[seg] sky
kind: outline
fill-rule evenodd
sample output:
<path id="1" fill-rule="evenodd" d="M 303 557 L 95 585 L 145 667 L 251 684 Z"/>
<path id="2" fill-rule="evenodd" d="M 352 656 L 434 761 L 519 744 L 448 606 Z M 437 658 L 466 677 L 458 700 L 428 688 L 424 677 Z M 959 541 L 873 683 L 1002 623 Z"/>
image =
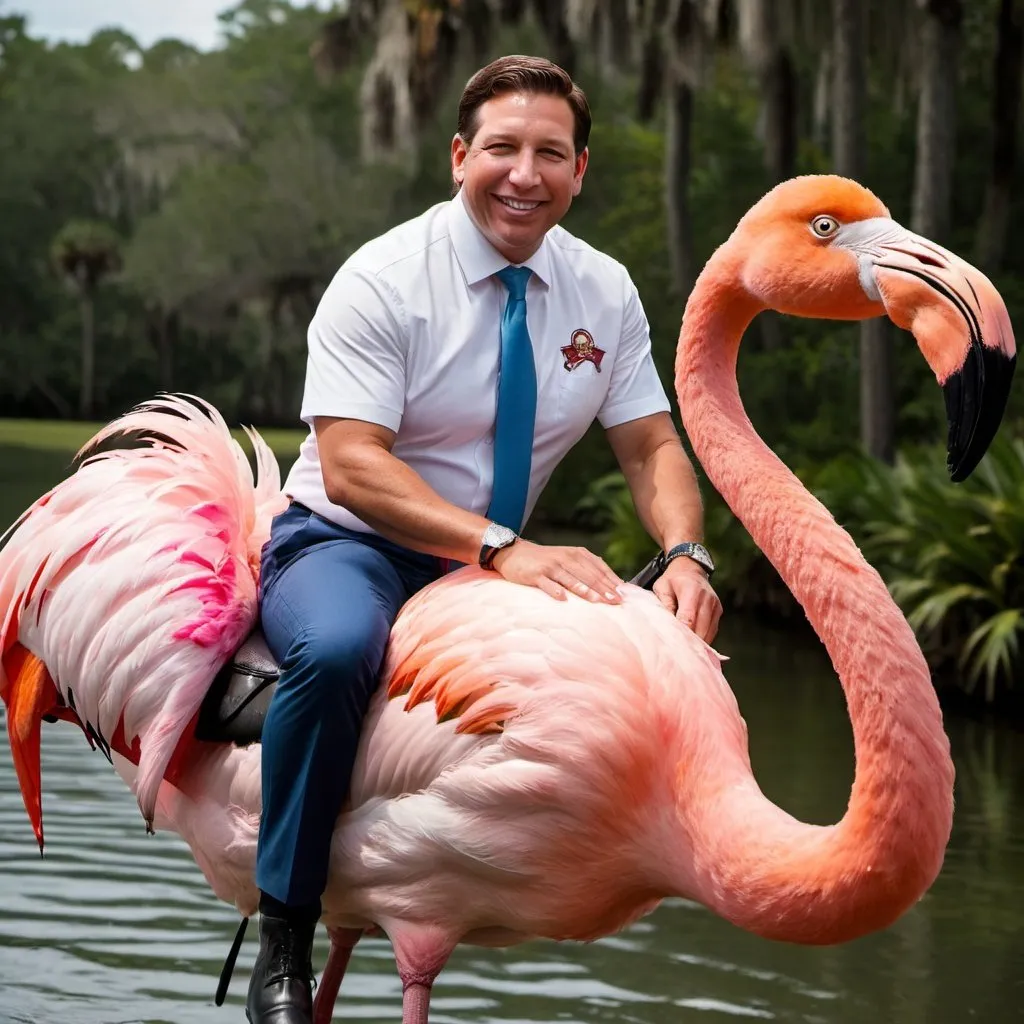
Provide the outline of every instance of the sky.
<path id="1" fill-rule="evenodd" d="M 235 5 L 231 0 L 0 0 L 0 14 L 22 13 L 27 16 L 29 33 L 55 41 L 84 42 L 99 28 L 118 27 L 128 31 L 145 48 L 161 38 L 170 36 L 181 39 L 205 50 L 217 46 L 220 40 L 217 13 Z"/>

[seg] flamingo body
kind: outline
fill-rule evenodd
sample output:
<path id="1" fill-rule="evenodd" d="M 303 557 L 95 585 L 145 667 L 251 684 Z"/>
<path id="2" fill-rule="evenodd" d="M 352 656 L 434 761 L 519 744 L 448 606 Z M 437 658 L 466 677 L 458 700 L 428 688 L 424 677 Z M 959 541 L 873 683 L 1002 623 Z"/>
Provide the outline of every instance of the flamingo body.
<path id="1" fill-rule="evenodd" d="M 632 588 L 621 606 L 595 606 L 581 600 L 537 602 L 535 593 L 479 570 L 464 570 L 430 587 L 407 605 L 395 626 L 381 688 L 370 706 L 347 805 L 335 831 L 324 919 L 329 926 L 366 928 L 415 916 L 461 941 L 501 945 L 536 936 L 586 940 L 617 931 L 675 889 L 684 855 L 665 860 L 670 822 L 663 812 L 676 786 L 676 766 L 701 752 L 685 752 L 693 737 L 745 750 L 745 728 L 714 652 L 667 613 L 651 594 Z M 214 748 L 161 794 L 156 821 L 184 835 L 217 894 L 250 913 L 258 897 L 252 883 L 258 822 L 259 754 L 256 747 L 243 751 Z M 489 617 L 466 621 L 466 612 L 487 606 Z"/>

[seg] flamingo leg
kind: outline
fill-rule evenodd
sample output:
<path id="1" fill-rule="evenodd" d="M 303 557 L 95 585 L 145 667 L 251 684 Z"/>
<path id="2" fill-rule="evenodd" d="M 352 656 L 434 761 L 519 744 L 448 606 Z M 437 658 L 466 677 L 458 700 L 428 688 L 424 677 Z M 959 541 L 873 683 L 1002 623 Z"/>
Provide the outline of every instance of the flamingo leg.
<path id="1" fill-rule="evenodd" d="M 327 929 L 331 942 L 330 951 L 317 989 L 313 1007 L 313 1024 L 330 1024 L 340 987 L 353 949 L 362 934 L 360 929 Z"/>
<path id="2" fill-rule="evenodd" d="M 388 930 L 394 949 L 399 973 L 403 988 L 403 1011 L 402 1024 L 427 1024 L 432 985 L 452 952 L 454 944 L 447 936 L 433 928 L 425 926 L 401 926 L 395 930 Z"/>
<path id="3" fill-rule="evenodd" d="M 403 982 L 403 1009 L 402 1024 L 428 1024 L 428 1019 L 430 996 L 433 979 L 426 981 L 411 983 L 407 985 Z"/>

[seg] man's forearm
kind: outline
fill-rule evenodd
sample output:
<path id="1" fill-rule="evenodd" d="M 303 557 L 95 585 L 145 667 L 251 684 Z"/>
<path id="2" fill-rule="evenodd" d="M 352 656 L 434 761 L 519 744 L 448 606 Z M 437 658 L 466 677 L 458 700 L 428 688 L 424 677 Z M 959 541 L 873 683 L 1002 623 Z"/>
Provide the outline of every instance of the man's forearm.
<path id="1" fill-rule="evenodd" d="M 487 519 L 445 501 L 411 468 L 384 448 L 366 444 L 347 452 L 342 466 L 336 461 L 329 474 L 325 471 L 325 483 L 329 500 L 344 507 L 388 539 L 411 549 L 471 564 L 479 557 L 482 535 L 488 523 Z"/>
<path id="2" fill-rule="evenodd" d="M 703 537 L 703 510 L 697 479 L 691 464 L 678 440 L 672 439 L 659 444 L 645 458 L 623 468 L 640 519 L 645 528 L 664 551 L 684 541 L 701 541 Z"/>

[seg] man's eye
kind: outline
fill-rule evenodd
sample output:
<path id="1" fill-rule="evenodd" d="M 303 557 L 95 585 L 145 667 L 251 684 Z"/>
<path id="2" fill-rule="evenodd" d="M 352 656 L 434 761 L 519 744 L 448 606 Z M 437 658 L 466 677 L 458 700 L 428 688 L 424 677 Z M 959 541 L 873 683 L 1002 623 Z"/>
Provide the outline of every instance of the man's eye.
<path id="1" fill-rule="evenodd" d="M 508 143 L 493 143 L 486 147 L 488 151 L 509 151 L 512 147 Z"/>

